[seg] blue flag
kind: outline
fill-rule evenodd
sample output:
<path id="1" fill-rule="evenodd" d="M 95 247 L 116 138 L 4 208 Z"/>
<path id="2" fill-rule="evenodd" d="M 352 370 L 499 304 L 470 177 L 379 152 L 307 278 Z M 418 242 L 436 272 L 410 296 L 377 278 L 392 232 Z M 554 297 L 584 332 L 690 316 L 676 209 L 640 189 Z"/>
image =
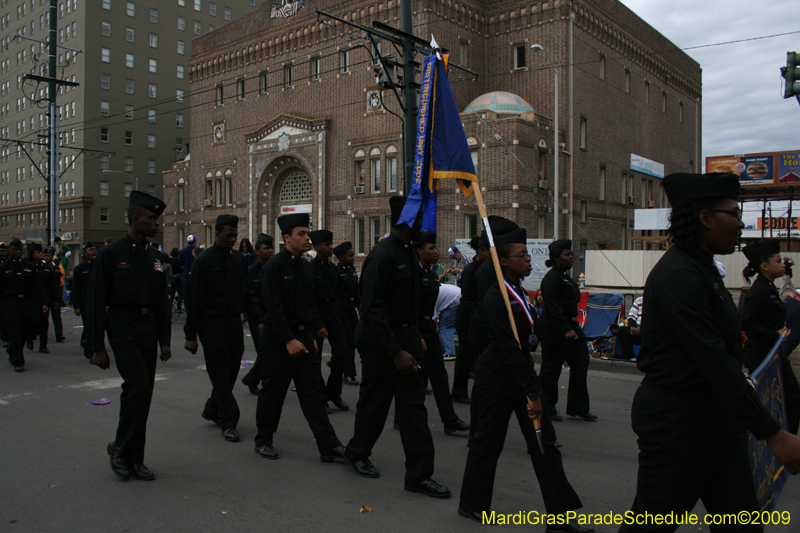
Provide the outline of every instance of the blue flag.
<path id="1" fill-rule="evenodd" d="M 436 231 L 436 210 L 439 179 L 457 179 L 460 187 L 466 198 L 472 194 L 471 186 L 477 179 L 469 147 L 449 80 L 447 75 L 448 55 L 433 54 L 425 58 L 422 71 L 422 79 L 416 135 L 414 163 L 410 190 L 399 222 L 412 226 L 421 210 L 422 214 L 422 230 Z"/>

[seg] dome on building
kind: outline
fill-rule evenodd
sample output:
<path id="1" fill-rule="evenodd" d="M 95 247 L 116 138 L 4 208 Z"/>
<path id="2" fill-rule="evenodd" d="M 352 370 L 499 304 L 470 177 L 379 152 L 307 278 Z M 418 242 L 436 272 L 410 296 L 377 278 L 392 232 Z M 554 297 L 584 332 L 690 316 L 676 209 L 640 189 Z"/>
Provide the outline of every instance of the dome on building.
<path id="1" fill-rule="evenodd" d="M 519 115 L 526 112 L 534 112 L 533 108 L 527 101 L 515 94 L 502 91 L 494 91 L 480 96 L 471 102 L 464 111 L 473 110 L 477 112 L 482 111 L 492 111 L 498 114 L 515 115 Z"/>

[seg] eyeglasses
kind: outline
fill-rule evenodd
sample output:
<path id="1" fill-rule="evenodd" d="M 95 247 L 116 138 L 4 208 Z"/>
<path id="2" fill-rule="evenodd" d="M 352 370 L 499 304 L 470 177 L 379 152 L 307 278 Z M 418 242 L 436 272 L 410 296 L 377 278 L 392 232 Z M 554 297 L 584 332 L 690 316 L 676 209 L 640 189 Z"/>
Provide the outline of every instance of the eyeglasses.
<path id="1" fill-rule="evenodd" d="M 523 259 L 527 258 L 531 258 L 531 255 L 525 252 L 522 252 L 522 253 L 514 255 L 506 256 L 509 258 L 519 258 Z"/>
<path id="2" fill-rule="evenodd" d="M 734 210 L 712 209 L 706 209 L 706 211 L 713 212 L 726 213 L 737 218 L 738 220 L 742 220 L 743 210 L 741 209 Z"/>

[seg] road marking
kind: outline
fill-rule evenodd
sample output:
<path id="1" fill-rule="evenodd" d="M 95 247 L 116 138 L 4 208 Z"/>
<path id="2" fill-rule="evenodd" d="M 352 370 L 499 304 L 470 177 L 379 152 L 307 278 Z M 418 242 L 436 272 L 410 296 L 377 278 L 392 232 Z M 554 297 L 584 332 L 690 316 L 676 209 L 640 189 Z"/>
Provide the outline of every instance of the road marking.
<path id="1" fill-rule="evenodd" d="M 108 378 L 106 379 L 90 381 L 75 384 L 62 387 L 69 389 L 79 389 L 102 390 L 121 387 L 123 380 L 120 378 Z M 165 376 L 155 376 L 155 381 L 159 381 L 169 379 Z"/>
<path id="2" fill-rule="evenodd" d="M 16 394 L 11 394 L 0 397 L 0 405 L 9 405 L 8 399 L 9 400 L 14 399 L 26 396 L 30 396 L 34 394 L 29 392 L 30 393 Z"/>

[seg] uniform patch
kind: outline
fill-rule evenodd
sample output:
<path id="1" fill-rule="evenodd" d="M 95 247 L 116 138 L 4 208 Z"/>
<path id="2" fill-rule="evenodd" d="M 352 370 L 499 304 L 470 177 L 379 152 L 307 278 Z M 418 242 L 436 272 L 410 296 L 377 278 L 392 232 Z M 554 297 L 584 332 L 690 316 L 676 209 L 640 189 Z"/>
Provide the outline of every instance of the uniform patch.
<path id="1" fill-rule="evenodd" d="M 397 266 L 398 270 L 401 269 L 406 268 L 407 265 L 405 264 L 401 264 Z"/>
<path id="2" fill-rule="evenodd" d="M 131 268 L 131 266 L 125 262 L 121 262 L 118 266 L 118 268 L 122 269 L 126 269 Z"/>
<path id="3" fill-rule="evenodd" d="M 156 261 L 154 264 L 154 267 L 155 271 L 162 272 L 164 272 L 164 268 L 161 262 L 160 261 Z"/>

